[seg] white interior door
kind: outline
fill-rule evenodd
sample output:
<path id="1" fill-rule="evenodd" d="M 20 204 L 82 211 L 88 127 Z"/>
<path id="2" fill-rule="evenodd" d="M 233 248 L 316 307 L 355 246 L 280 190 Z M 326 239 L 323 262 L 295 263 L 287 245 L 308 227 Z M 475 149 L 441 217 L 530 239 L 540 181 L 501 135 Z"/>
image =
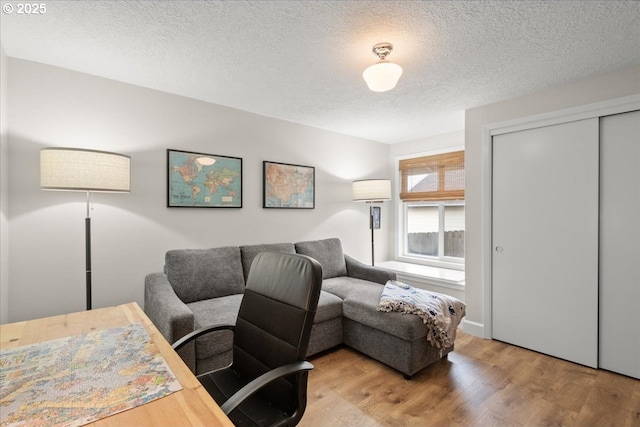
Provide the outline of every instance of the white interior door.
<path id="1" fill-rule="evenodd" d="M 598 343 L 598 119 L 596 118 L 493 136 L 492 204 L 492 336 L 496 339 L 592 367 L 597 367 Z"/>
<path id="2" fill-rule="evenodd" d="M 601 118 L 600 205 L 600 367 L 640 379 L 640 110 Z"/>

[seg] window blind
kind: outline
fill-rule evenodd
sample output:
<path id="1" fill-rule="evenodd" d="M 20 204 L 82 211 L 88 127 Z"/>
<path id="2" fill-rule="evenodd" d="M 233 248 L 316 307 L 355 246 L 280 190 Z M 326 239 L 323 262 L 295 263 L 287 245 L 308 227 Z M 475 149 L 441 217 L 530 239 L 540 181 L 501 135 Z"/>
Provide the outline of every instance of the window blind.
<path id="1" fill-rule="evenodd" d="M 435 155 L 401 160 L 399 164 L 401 179 L 401 189 L 400 198 L 404 201 L 429 201 L 460 200 L 464 199 L 465 176 L 464 171 L 464 151 L 457 151 Z"/>

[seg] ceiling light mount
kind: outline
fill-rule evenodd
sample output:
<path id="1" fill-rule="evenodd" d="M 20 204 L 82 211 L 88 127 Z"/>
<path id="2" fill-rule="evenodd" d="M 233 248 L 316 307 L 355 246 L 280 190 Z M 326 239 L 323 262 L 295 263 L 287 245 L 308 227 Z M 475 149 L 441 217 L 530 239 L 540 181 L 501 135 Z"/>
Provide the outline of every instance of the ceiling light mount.
<path id="1" fill-rule="evenodd" d="M 386 59 L 393 49 L 393 44 L 386 42 L 382 42 L 373 46 L 372 51 L 380 59 L 377 63 L 366 68 L 363 73 L 363 77 L 369 89 L 375 92 L 383 92 L 388 91 L 394 88 L 403 72 L 402 68 L 397 64 L 390 62 Z"/>
<path id="2" fill-rule="evenodd" d="M 393 45 L 390 43 L 386 42 L 382 42 L 377 44 L 373 46 L 372 50 L 374 54 L 378 56 L 380 60 L 385 60 L 387 55 L 389 55 L 393 49 Z"/>

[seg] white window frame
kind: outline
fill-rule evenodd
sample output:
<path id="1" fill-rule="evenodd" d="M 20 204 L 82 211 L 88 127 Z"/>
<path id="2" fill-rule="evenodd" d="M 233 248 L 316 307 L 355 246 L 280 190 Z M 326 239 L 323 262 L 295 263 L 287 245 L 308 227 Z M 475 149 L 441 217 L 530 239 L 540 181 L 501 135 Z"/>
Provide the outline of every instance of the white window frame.
<path id="1" fill-rule="evenodd" d="M 400 160 L 408 159 L 418 157 L 436 155 L 456 151 L 464 150 L 464 146 L 457 146 L 444 149 L 412 154 L 410 155 L 400 156 L 395 159 L 395 175 L 396 189 L 395 193 L 396 211 L 396 222 L 395 227 L 396 233 L 396 261 L 464 271 L 465 262 L 465 258 L 447 257 L 433 257 L 407 254 L 407 205 L 412 204 L 439 205 L 439 226 L 440 230 L 444 230 L 444 218 L 443 211 L 445 204 L 454 205 L 465 205 L 465 201 L 420 202 L 403 202 L 399 196 L 401 189 L 402 182 L 399 170 L 399 166 Z M 439 232 L 439 248 L 444 248 L 444 234 Z"/>

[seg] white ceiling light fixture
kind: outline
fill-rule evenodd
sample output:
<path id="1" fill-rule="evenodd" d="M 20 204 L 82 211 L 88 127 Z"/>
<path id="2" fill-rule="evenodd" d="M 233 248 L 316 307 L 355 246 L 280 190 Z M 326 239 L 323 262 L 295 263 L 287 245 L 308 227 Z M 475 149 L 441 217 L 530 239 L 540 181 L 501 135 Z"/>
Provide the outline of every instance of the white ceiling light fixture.
<path id="1" fill-rule="evenodd" d="M 403 72 L 402 67 L 397 64 L 387 61 L 386 58 L 393 49 L 393 44 L 386 42 L 375 44 L 372 50 L 380 59 L 377 63 L 366 68 L 363 73 L 363 77 L 369 89 L 375 92 L 384 92 L 393 89 L 396 85 Z"/>

